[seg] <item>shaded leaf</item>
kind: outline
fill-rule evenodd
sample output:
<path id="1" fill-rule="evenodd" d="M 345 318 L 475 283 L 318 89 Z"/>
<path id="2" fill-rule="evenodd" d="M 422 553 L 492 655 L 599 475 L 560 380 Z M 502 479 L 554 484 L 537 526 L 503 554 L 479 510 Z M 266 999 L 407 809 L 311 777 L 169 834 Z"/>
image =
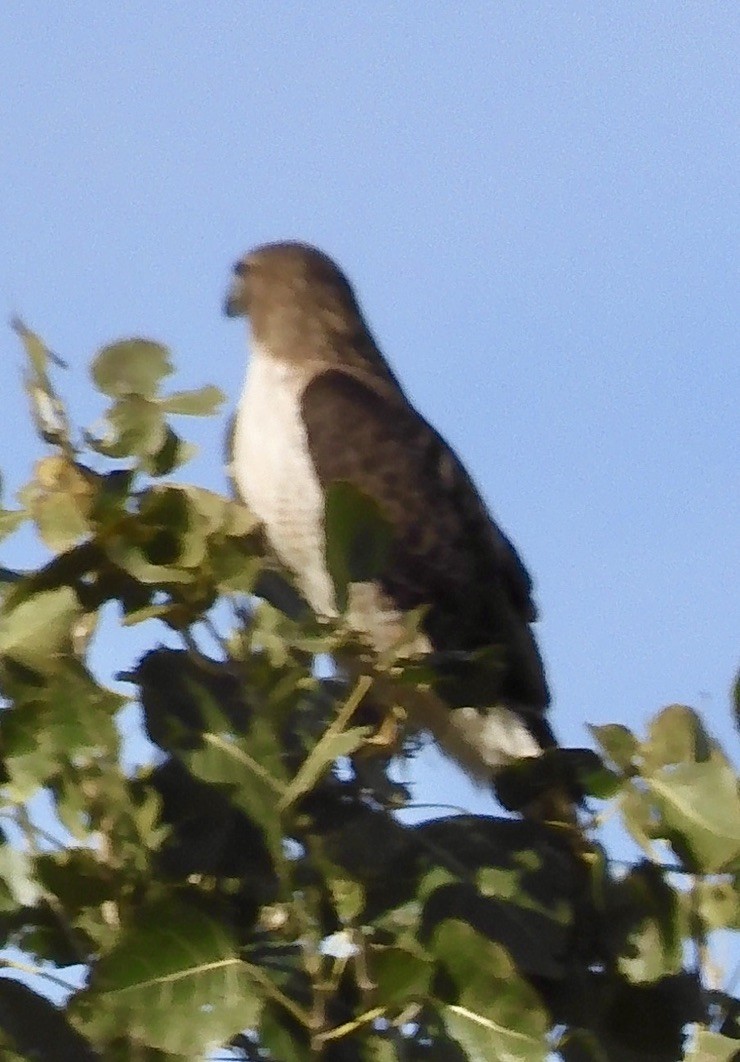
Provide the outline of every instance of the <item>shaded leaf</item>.
<path id="1" fill-rule="evenodd" d="M 549 1021 L 536 993 L 518 974 L 511 960 L 503 948 L 485 939 L 464 923 L 451 920 L 437 927 L 433 940 L 433 951 L 448 970 L 457 989 L 457 1003 L 445 1006 L 441 1012 L 448 1032 L 464 1047 L 471 1059 L 509 1058 L 537 1062 L 546 1058 L 549 1049 L 545 1039 Z"/>
<path id="2" fill-rule="evenodd" d="M 242 810 L 262 828 L 268 847 L 276 862 L 281 862 L 283 854 L 283 838 L 282 825 L 276 811 L 278 803 L 284 792 L 285 771 L 279 746 L 271 731 L 257 720 L 252 726 L 248 736 L 236 738 L 213 733 L 206 734 L 204 748 L 195 750 L 183 757 L 191 771 L 199 778 L 225 788 L 233 804 Z"/>
<path id="3" fill-rule="evenodd" d="M 654 865 L 645 860 L 621 878 L 607 886 L 605 917 L 605 931 L 618 955 L 619 969 L 631 982 L 652 982 L 680 971 L 683 957 L 682 925 L 677 895 Z"/>
<path id="4" fill-rule="evenodd" d="M 370 582 L 380 574 L 388 557 L 392 537 L 389 524 L 384 518 L 376 501 L 346 482 L 335 482 L 327 489 L 325 506 L 326 558 L 327 568 L 333 583 L 340 611 L 347 609 L 349 584 Z"/>
<path id="5" fill-rule="evenodd" d="M 152 476 L 157 477 L 166 476 L 189 461 L 198 453 L 198 447 L 183 440 L 174 432 L 170 426 L 165 424 L 165 436 L 161 447 L 154 453 L 147 453 L 141 459 L 141 468 Z"/>
<path id="6" fill-rule="evenodd" d="M 386 947 L 371 950 L 370 955 L 369 973 L 376 984 L 376 995 L 379 1003 L 389 1007 L 406 1007 L 410 1002 L 424 1000 L 428 993 L 434 967 L 429 957 L 423 954 L 419 948 L 416 953 L 400 947 Z"/>
<path id="7" fill-rule="evenodd" d="M 74 759 L 79 767 L 91 765 L 99 756 L 114 758 L 118 745 L 118 735 L 112 718 L 124 701 L 121 696 L 98 685 L 80 664 L 68 658 L 58 661 L 56 668 L 47 675 L 45 685 L 34 689 L 34 700 L 15 706 L 3 715 L 3 738 L 11 791 L 20 800 L 28 798 Z"/>
<path id="8" fill-rule="evenodd" d="M 68 1022 L 61 1010 L 27 986 L 5 978 L 0 978 L 0 1027 L 25 1059 L 42 1059 L 46 1062 L 102 1062 L 102 1057 Z"/>

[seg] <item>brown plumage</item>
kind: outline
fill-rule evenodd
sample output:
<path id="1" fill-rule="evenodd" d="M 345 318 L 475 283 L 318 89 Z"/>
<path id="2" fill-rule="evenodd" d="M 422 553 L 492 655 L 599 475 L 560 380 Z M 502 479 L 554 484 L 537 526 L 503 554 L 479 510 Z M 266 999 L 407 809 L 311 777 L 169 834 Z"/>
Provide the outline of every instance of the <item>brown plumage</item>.
<path id="1" fill-rule="evenodd" d="M 252 332 L 252 358 L 235 421 L 231 474 L 244 501 L 262 521 L 271 548 L 291 571 L 309 603 L 318 614 L 331 615 L 337 610 L 324 556 L 323 506 L 326 487 L 344 480 L 374 499 L 392 530 L 392 547 L 380 579 L 350 597 L 349 620 L 380 651 L 397 639 L 404 611 L 427 605 L 418 650 L 455 655 L 496 647 L 501 664 L 487 671 L 487 703 L 452 711 L 437 700 L 434 707 L 415 706 L 415 725 L 431 730 L 444 749 L 478 780 L 489 779 L 496 768 L 520 755 L 533 755 L 554 742 L 544 715 L 550 696 L 531 625 L 536 618 L 530 577 L 512 544 L 494 522 L 466 471 L 450 447 L 412 406 L 374 340 L 347 279 L 328 256 L 301 243 L 276 243 L 257 248 L 238 263 L 226 306 L 226 314 L 248 316 Z"/>

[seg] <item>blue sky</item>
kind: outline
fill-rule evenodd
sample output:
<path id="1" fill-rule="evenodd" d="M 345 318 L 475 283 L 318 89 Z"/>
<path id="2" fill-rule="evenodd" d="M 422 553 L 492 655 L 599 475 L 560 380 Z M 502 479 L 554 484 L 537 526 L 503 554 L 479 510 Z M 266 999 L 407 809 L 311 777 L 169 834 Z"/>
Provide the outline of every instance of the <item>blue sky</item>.
<path id="1" fill-rule="evenodd" d="M 536 580 L 542 616 L 539 632 L 555 695 L 553 725 L 568 744 L 584 741 L 584 722 L 621 721 L 638 728 L 660 706 L 677 700 L 697 706 L 729 747 L 734 743 L 727 692 L 739 660 L 738 370 L 740 6 L 730 3 L 464 3 L 229 3 L 5 0 L 0 9 L 0 305 L 5 316 L 20 313 L 71 365 L 62 383 L 83 423 L 98 412 L 85 369 L 95 348 L 122 335 L 145 334 L 172 346 L 179 388 L 214 381 L 235 398 L 245 364 L 243 330 L 219 314 L 230 266 L 247 248 L 265 240 L 292 237 L 313 241 L 338 259 L 353 279 L 380 343 L 418 405 L 465 459 L 497 517 L 518 545 Z M 3 467 L 10 488 L 22 484 L 36 453 L 19 379 L 20 353 L 8 327 L 3 340 Z M 413 767 L 418 796 L 490 810 L 488 797 L 470 792 L 454 769 L 427 757 Z M 188 477 L 222 490 L 221 420 L 186 426 L 202 450 Z M 111 667 L 123 666 L 111 643 Z"/>

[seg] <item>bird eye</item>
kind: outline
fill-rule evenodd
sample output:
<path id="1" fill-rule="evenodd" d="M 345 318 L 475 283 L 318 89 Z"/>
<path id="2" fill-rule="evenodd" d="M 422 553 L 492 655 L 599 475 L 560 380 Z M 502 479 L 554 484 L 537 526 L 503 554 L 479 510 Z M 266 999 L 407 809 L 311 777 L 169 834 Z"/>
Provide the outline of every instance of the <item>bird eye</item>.
<path id="1" fill-rule="evenodd" d="M 233 271 L 236 276 L 241 277 L 245 276 L 249 269 L 249 266 L 246 260 L 242 259 L 237 262 L 236 263 L 233 268 Z"/>

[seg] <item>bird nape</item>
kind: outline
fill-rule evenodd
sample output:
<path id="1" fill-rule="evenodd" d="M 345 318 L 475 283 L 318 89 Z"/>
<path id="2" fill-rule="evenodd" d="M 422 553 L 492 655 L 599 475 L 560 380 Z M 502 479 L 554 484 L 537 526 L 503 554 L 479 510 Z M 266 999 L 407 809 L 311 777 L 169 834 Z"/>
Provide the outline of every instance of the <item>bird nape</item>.
<path id="1" fill-rule="evenodd" d="M 371 579 L 350 585 L 344 619 L 375 652 L 384 653 L 399 642 L 408 611 L 424 607 L 420 630 L 407 649 L 410 656 L 457 663 L 442 671 L 438 691 L 405 691 L 411 726 L 430 732 L 443 751 L 477 781 L 491 783 L 510 764 L 538 756 L 556 744 L 545 715 L 551 698 L 532 626 L 537 617 L 530 576 L 514 546 L 492 518 L 467 471 L 447 443 L 414 408 L 374 340 L 349 281 L 327 254 L 301 242 L 280 242 L 260 246 L 238 261 L 225 305 L 227 315 L 248 317 L 251 328 L 251 356 L 231 435 L 230 474 L 238 494 L 262 524 L 271 552 L 292 575 L 309 605 L 319 617 L 338 614 L 336 591 L 327 569 L 325 507 L 331 484 L 346 483 L 375 502 L 390 530 L 390 543 L 381 570 Z M 485 684 L 472 701 L 444 696 L 445 688 L 459 687 L 463 661 L 475 661 L 493 651 L 496 665 L 485 668 Z"/>

